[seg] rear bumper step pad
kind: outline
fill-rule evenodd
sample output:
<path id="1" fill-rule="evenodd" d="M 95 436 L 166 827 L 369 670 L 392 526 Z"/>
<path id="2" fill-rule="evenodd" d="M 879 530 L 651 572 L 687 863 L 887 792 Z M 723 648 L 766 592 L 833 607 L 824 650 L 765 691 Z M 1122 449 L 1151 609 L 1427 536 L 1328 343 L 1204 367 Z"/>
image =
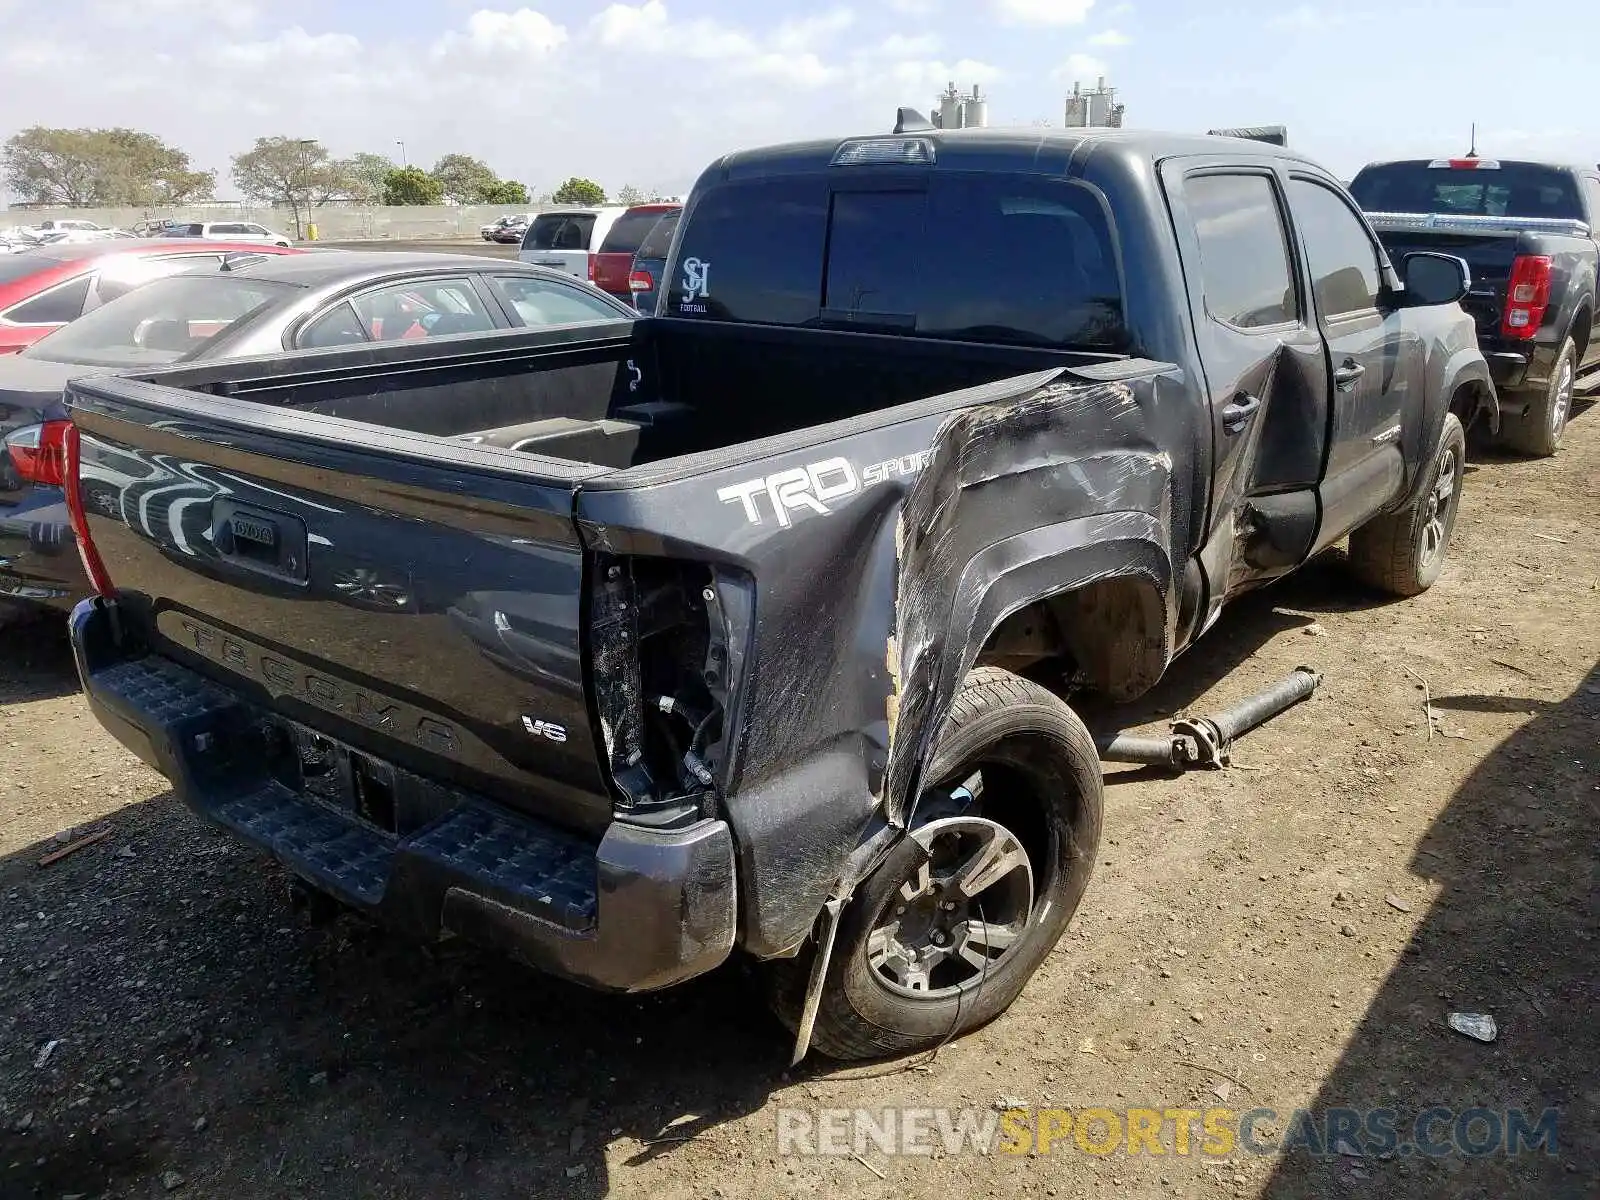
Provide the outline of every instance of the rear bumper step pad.
<path id="1" fill-rule="evenodd" d="M 733 846 L 726 822 L 706 819 L 682 829 L 656 830 L 614 821 L 598 845 L 453 791 L 459 803 L 409 835 L 395 836 L 299 792 L 267 773 L 266 754 L 247 756 L 223 748 L 250 743 L 239 734 L 264 718 L 229 690 L 176 662 L 156 655 L 122 659 L 115 646 L 116 624 L 112 602 L 96 599 L 80 603 L 70 622 L 75 655 L 92 710 L 116 737 L 172 782 L 175 792 L 190 808 L 278 858 L 292 872 L 382 921 L 426 938 L 460 935 L 540 968 L 606 990 L 637 991 L 663 987 L 708 970 L 725 959 L 733 944 L 736 916 Z"/>

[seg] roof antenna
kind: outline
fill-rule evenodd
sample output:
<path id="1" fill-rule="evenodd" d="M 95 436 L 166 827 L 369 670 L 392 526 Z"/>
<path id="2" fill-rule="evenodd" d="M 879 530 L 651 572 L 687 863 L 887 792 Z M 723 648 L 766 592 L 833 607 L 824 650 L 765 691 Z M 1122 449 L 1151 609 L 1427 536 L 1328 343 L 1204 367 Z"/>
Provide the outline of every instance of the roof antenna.
<path id="1" fill-rule="evenodd" d="M 1476 125 L 1474 121 L 1471 125 L 1470 142 L 1469 149 L 1466 155 L 1467 159 L 1477 159 L 1478 155 L 1476 149 Z"/>

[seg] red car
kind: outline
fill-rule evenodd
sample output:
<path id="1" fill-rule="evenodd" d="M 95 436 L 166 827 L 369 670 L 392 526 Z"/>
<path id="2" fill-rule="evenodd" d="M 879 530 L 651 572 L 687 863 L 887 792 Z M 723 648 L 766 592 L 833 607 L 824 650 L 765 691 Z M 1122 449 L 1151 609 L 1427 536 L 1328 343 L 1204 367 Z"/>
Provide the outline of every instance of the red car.
<path id="1" fill-rule="evenodd" d="M 266 255 L 297 252 L 259 243 L 199 242 L 190 239 L 142 240 L 46 245 L 16 254 L 0 256 L 0 355 L 15 353 L 64 325 L 148 280 L 187 269 L 206 259 L 216 265 L 232 254 Z"/>
<path id="2" fill-rule="evenodd" d="M 646 237 L 664 216 L 681 211 L 683 205 L 673 202 L 659 202 L 631 207 L 616 220 L 607 233 L 598 252 L 590 257 L 590 280 L 603 291 L 632 304 L 630 281 L 634 257 Z"/>

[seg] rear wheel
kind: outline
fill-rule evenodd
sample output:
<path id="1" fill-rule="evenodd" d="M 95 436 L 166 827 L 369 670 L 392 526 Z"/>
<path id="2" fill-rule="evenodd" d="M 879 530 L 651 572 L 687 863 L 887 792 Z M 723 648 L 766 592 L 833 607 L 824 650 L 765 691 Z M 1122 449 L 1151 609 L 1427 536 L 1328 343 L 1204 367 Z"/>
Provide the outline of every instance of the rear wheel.
<path id="1" fill-rule="evenodd" d="M 1528 394 L 1528 409 L 1521 416 L 1503 414 L 1499 439 L 1505 446 L 1523 453 L 1540 456 L 1551 456 L 1560 449 L 1571 412 L 1575 391 L 1578 357 L 1575 343 L 1569 338 L 1564 342 L 1545 388 Z"/>
<path id="2" fill-rule="evenodd" d="M 1050 692 L 1000 669 L 982 668 L 971 673 L 959 693 L 924 776 L 932 784 L 919 799 L 917 825 L 861 885 L 842 917 L 813 1032 L 812 1046 L 837 1059 L 871 1058 L 927 1047 L 977 1027 L 1005 1011 L 1059 939 L 1079 904 L 1093 867 L 1102 822 L 1102 780 L 1093 740 L 1075 713 Z M 798 1021 L 809 957 L 780 965 L 774 1008 L 792 1029 Z"/>
<path id="3" fill-rule="evenodd" d="M 1399 512 L 1381 515 L 1352 533 L 1348 559 L 1353 572 L 1367 584 L 1396 596 L 1415 596 L 1431 587 L 1441 573 L 1458 513 L 1466 455 L 1465 437 L 1459 419 L 1452 413 L 1446 415 L 1442 434 L 1430 469 L 1431 473 L 1427 488 L 1413 505 Z"/>

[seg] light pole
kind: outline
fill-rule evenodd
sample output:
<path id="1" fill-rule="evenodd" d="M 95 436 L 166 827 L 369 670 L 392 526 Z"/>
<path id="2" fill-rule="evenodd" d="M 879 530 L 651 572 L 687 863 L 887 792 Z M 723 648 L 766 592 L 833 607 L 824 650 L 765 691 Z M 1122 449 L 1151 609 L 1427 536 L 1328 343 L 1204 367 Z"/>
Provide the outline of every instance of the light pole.
<path id="1" fill-rule="evenodd" d="M 316 139 L 302 138 L 295 141 L 302 151 L 298 182 L 303 191 L 307 209 L 310 205 L 310 171 L 312 163 L 311 147 L 318 145 Z M 297 241 L 304 237 L 305 232 L 302 221 L 300 206 L 295 202 L 292 189 L 290 199 L 295 221 L 295 236 Z"/>
<path id="2" fill-rule="evenodd" d="M 407 168 L 409 164 L 407 159 L 405 145 L 404 141 L 397 139 L 395 144 L 399 147 L 402 160 L 402 169 Z"/>

